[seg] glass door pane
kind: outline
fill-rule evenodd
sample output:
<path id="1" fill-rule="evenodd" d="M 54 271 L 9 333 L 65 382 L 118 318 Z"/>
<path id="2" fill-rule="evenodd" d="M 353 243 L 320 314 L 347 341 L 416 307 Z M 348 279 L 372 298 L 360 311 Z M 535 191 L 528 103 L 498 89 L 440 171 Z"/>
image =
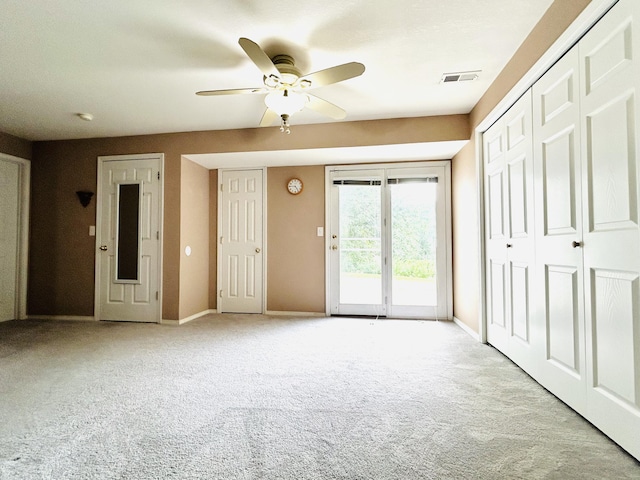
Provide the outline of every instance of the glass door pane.
<path id="1" fill-rule="evenodd" d="M 436 258 L 437 244 L 436 197 L 438 182 L 433 179 L 403 179 L 394 185 L 390 180 L 391 210 L 391 300 L 393 306 L 437 306 L 438 302 L 436 278 L 437 264 Z"/>
<path id="2" fill-rule="evenodd" d="M 339 279 L 340 291 L 339 296 L 341 304 L 366 305 L 380 305 L 382 301 L 382 248 L 381 225 L 381 181 L 344 181 L 339 187 L 339 246 L 340 264 Z"/>

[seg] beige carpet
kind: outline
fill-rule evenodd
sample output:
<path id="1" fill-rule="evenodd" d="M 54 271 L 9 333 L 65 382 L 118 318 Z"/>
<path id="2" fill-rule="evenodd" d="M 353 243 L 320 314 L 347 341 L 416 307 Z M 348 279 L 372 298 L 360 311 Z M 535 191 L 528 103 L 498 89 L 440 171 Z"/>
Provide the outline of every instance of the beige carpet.
<path id="1" fill-rule="evenodd" d="M 605 479 L 640 478 L 640 464 L 488 345 L 480 345 L 452 323 L 335 318 L 310 319 L 212 314 L 179 327 L 120 323 L 17 321 L 0 324 L 0 479 L 519 479 Z"/>

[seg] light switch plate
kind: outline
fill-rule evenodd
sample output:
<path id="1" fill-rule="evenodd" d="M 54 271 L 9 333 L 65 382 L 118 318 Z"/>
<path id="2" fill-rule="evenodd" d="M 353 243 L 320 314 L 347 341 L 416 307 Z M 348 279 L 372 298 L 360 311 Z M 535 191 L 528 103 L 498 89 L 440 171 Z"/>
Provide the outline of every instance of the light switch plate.
<path id="1" fill-rule="evenodd" d="M 89 227 L 89 236 L 95 236 L 96 234 L 96 227 L 92 225 L 92 226 Z"/>
<path id="2" fill-rule="evenodd" d="M 324 227 L 317 227 L 317 235 L 318 237 L 322 237 L 324 235 L 323 228 Z"/>

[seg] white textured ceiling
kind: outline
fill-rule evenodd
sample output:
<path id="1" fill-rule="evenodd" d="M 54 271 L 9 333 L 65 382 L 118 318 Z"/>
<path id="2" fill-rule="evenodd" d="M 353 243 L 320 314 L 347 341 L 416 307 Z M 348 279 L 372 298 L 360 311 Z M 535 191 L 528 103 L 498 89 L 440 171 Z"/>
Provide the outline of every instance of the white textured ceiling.
<path id="1" fill-rule="evenodd" d="M 320 1 L 208 0 L 0 0 L 0 130 L 30 140 L 63 139 L 257 127 L 265 107 L 262 95 L 196 97 L 195 91 L 261 86 L 262 75 L 238 45 L 238 37 L 248 37 L 262 46 L 269 55 L 291 54 L 304 74 L 354 60 L 367 66 L 363 76 L 317 89 L 313 93 L 346 109 L 347 121 L 373 119 L 468 113 L 553 1 L 549 0 L 327 0 Z M 472 83 L 440 84 L 442 73 L 481 69 L 480 78 Z M 292 125 L 331 121 L 310 110 L 292 116 Z M 93 122 L 81 121 L 75 114 L 83 112 L 94 114 Z"/>

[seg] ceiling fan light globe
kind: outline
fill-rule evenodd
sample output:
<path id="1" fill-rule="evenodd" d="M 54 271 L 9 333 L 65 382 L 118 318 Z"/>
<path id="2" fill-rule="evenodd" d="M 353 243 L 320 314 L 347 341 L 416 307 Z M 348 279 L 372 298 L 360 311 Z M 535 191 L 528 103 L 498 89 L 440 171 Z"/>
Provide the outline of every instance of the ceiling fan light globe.
<path id="1" fill-rule="evenodd" d="M 309 101 L 307 95 L 302 94 L 285 90 L 285 91 L 272 92 L 266 95 L 265 102 L 268 108 L 274 111 L 279 115 L 291 115 L 302 110 Z"/>

